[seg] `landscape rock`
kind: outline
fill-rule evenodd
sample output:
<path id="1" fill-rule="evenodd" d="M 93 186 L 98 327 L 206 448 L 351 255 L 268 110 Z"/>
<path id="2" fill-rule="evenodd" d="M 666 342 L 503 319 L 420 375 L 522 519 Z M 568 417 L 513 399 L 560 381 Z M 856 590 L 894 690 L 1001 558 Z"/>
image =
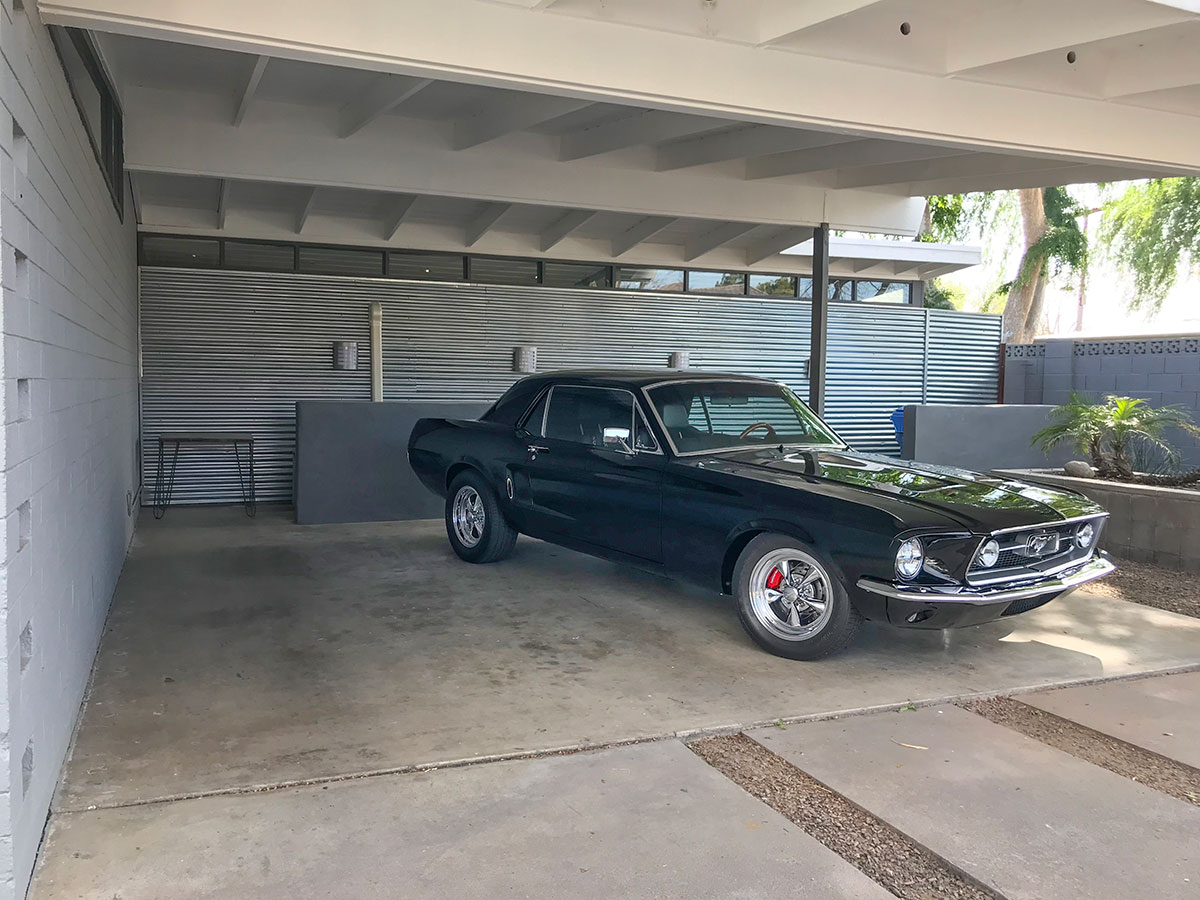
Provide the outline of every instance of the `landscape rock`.
<path id="1" fill-rule="evenodd" d="M 1067 462 L 1064 466 L 1064 473 L 1068 476 L 1082 478 L 1095 478 L 1095 473 L 1091 465 L 1087 462 L 1079 460 L 1074 460 Z"/>

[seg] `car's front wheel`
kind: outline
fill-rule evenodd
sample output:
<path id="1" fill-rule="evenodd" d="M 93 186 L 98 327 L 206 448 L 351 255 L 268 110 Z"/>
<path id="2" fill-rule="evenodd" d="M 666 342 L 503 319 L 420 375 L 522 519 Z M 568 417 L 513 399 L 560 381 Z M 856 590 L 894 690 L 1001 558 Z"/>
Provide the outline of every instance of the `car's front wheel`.
<path id="1" fill-rule="evenodd" d="M 739 558 L 733 574 L 733 588 L 741 623 L 750 636 L 763 648 L 776 655 L 799 660 L 817 660 L 844 649 L 854 638 L 861 624 L 861 616 L 852 606 L 842 584 L 819 554 L 793 538 L 777 534 L 763 534 L 751 540 Z"/>
<path id="2" fill-rule="evenodd" d="M 452 482 L 446 497 L 445 522 L 450 544 L 460 558 L 473 563 L 489 563 L 509 557 L 519 534 L 505 519 L 495 495 L 482 475 L 475 471 L 467 471 L 458 475 Z"/>

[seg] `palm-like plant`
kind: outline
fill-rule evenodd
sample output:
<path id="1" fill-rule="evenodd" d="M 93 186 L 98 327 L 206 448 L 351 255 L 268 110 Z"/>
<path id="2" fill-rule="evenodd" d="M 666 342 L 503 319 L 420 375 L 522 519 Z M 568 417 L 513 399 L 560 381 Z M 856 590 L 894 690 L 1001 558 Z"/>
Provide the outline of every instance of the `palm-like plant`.
<path id="1" fill-rule="evenodd" d="M 1101 477 L 1130 481 L 1185 483 L 1200 480 L 1200 470 L 1179 476 L 1140 476 L 1133 470 L 1131 456 L 1138 448 L 1150 448 L 1160 451 L 1171 463 L 1178 460 L 1180 452 L 1165 438 L 1168 429 L 1177 428 L 1197 436 L 1200 430 L 1192 423 L 1189 412 L 1183 407 L 1175 405 L 1152 407 L 1143 399 L 1108 396 L 1103 404 L 1096 404 L 1072 391 L 1069 401 L 1051 412 L 1052 424 L 1033 435 L 1033 444 L 1046 451 L 1068 441 L 1081 453 L 1086 454 Z"/>

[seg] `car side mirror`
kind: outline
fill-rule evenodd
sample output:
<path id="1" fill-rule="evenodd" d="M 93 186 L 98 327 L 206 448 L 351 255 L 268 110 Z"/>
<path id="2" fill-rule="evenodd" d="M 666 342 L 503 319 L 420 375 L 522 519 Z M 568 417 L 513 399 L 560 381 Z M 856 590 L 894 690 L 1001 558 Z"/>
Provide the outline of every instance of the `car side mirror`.
<path id="1" fill-rule="evenodd" d="M 634 452 L 630 444 L 631 429 L 626 427 L 603 427 L 603 443 L 605 448 L 629 454 Z"/>

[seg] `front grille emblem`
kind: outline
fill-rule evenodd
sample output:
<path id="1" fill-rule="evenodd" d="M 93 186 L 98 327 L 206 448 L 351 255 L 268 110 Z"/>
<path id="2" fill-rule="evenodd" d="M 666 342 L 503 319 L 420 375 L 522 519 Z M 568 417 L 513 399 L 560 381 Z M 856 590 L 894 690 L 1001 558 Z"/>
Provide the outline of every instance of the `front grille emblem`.
<path id="1" fill-rule="evenodd" d="M 1059 535 L 1055 533 L 1039 533 L 1030 535 L 1026 540 L 1024 549 L 1027 556 L 1034 557 L 1040 557 L 1050 555 L 1057 552 L 1059 548 Z"/>

